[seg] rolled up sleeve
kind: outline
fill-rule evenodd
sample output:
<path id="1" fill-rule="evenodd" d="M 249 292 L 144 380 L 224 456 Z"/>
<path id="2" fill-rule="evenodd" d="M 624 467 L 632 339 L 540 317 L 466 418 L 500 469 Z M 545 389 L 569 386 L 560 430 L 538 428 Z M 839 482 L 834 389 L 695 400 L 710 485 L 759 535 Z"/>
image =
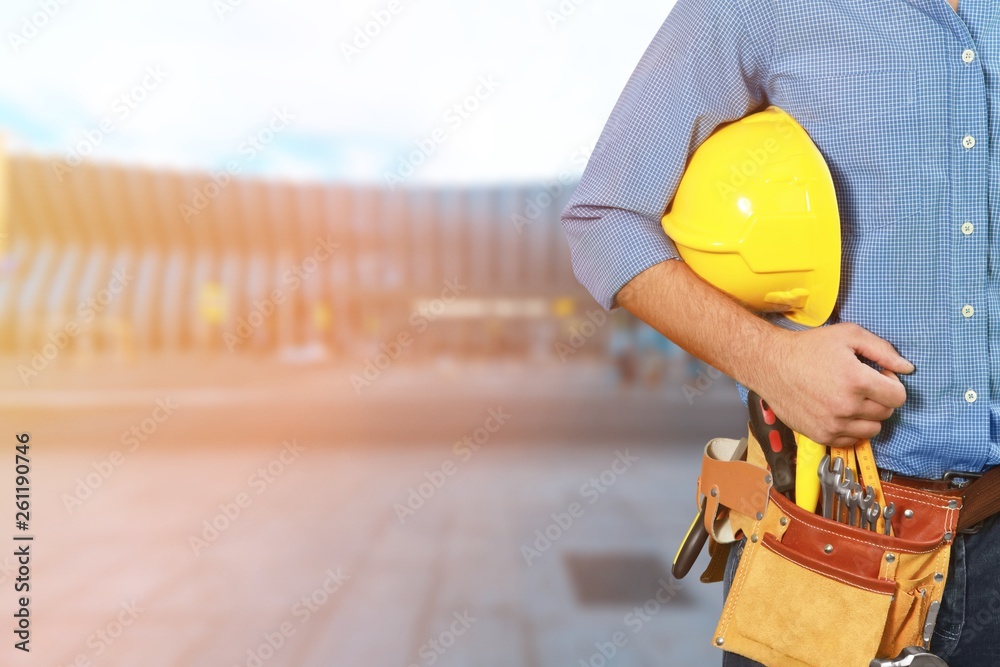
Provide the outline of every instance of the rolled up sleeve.
<path id="1" fill-rule="evenodd" d="M 662 230 L 660 220 L 675 192 L 690 155 L 719 124 L 735 120 L 766 103 L 767 71 L 773 45 L 773 0 L 678 0 L 632 74 L 606 123 L 580 181 L 560 219 L 569 241 L 575 276 L 604 308 L 615 309 L 617 292 L 636 275 L 662 261 L 679 258 L 675 245 Z"/>

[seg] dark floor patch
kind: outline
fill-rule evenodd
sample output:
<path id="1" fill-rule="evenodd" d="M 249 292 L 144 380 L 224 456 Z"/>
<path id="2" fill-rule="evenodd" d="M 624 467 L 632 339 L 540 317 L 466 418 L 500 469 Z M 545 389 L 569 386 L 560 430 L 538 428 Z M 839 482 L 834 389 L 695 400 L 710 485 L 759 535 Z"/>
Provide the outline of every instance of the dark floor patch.
<path id="1" fill-rule="evenodd" d="M 584 606 L 609 605 L 641 605 L 651 600 L 656 601 L 668 600 L 667 604 L 671 606 L 688 604 L 692 601 L 681 586 L 664 567 L 660 559 L 656 555 L 628 553 L 609 554 L 566 554 L 565 561 L 573 586 L 577 603 Z"/>

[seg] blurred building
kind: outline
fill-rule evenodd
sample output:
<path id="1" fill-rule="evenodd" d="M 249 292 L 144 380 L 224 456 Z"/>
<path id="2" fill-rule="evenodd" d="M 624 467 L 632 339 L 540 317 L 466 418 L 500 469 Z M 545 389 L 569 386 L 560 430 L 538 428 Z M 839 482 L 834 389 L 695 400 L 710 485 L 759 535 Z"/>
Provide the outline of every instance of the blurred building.
<path id="1" fill-rule="evenodd" d="M 559 217 L 573 185 L 555 182 L 536 186 L 457 189 L 386 189 L 340 185 L 297 184 L 234 178 L 226 174 L 185 173 L 86 163 L 73 167 L 33 156 L 11 156 L 7 162 L 8 225 L 0 282 L 0 349 L 21 354 L 37 352 L 50 343 L 76 351 L 127 350 L 135 356 L 162 351 L 226 350 L 243 355 L 306 350 L 308 354 L 343 358 L 402 338 L 409 355 L 558 356 L 555 344 L 600 309 L 574 280 Z"/>

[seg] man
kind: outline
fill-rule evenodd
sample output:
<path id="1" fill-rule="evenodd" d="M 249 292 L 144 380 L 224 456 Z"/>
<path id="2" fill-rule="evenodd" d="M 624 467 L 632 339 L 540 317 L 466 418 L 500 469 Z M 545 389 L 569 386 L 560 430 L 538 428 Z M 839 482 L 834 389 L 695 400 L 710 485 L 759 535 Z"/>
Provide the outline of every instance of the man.
<path id="1" fill-rule="evenodd" d="M 685 349 L 760 394 L 790 427 L 825 445 L 847 446 L 870 436 L 880 469 L 920 480 L 940 480 L 947 471 L 979 472 L 1000 464 L 1000 234 L 993 224 L 1000 216 L 1000 3 L 988 0 L 745 0 L 678 0 L 621 94 L 563 218 L 578 278 L 605 308 L 624 307 Z M 841 216 L 843 256 L 839 299 L 828 326 L 803 331 L 782 317 L 761 318 L 701 280 L 687 267 L 659 225 L 691 154 L 716 127 L 770 105 L 786 110 L 807 130 L 831 167 Z M 1000 531 L 994 516 L 975 534 L 958 535 L 931 649 L 957 667 L 1000 662 Z M 725 666 L 756 664 L 727 653 Z M 734 547 L 727 572 L 730 580 L 741 551 Z"/>

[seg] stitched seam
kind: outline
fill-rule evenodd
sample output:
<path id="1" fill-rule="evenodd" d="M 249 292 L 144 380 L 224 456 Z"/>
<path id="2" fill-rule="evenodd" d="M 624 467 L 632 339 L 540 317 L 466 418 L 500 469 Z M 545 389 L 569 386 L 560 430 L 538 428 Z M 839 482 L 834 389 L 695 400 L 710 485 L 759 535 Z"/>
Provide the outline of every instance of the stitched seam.
<path id="1" fill-rule="evenodd" d="M 923 505 L 937 509 L 950 510 L 948 503 L 937 504 L 917 498 L 907 497 L 906 499 L 911 502 Z"/>
<path id="2" fill-rule="evenodd" d="M 897 490 L 897 488 L 890 489 L 894 492 L 891 495 L 901 496 L 913 502 L 943 509 L 948 508 L 948 502 L 943 500 L 939 504 L 927 499 L 927 497 L 914 491 L 907 489 L 903 490 Z M 948 496 L 948 500 L 955 499 Z"/>
<path id="3" fill-rule="evenodd" d="M 935 572 L 944 573 L 946 578 L 941 584 L 935 584 L 935 594 L 932 598 L 932 601 L 942 602 L 944 589 L 947 584 L 947 570 L 946 551 L 950 555 L 951 546 L 945 548 L 941 549 L 935 562 Z M 944 637 L 949 641 L 954 641 L 958 639 L 961 634 L 961 625 L 957 635 L 952 636 L 950 632 L 946 632 L 938 633 L 938 624 L 936 622 L 932 634 L 939 634 Z M 925 631 L 923 629 L 927 622 L 926 613 L 922 619 L 921 628 L 921 640 Z M 930 605 L 927 606 L 929 611 Z"/>
<path id="4" fill-rule="evenodd" d="M 769 28 L 770 43 L 768 49 L 761 62 L 762 68 L 757 84 L 758 88 L 764 93 L 764 98 L 767 99 L 767 82 L 770 77 L 772 69 L 772 61 L 775 48 L 777 30 L 775 27 L 776 2 L 772 1 L 769 5 L 772 11 L 767 28 Z M 747 26 L 751 25 L 751 18 L 747 12 L 745 7 L 737 4 L 736 9 Z M 754 42 L 759 54 L 759 43 Z"/>
<path id="5" fill-rule="evenodd" d="M 777 30 L 776 25 L 777 21 L 776 17 L 777 11 L 776 6 L 777 2 L 774 0 L 770 4 L 772 10 L 771 21 L 771 42 L 769 51 L 768 51 L 765 63 L 765 75 L 764 80 L 767 80 L 770 76 L 772 69 L 773 58 L 776 47 L 777 39 Z"/>
<path id="6" fill-rule="evenodd" d="M 806 569 L 826 578 L 837 580 L 853 588 L 864 590 L 879 594 L 890 596 L 894 593 L 890 592 L 885 592 L 859 585 L 855 583 L 827 573 L 821 571 L 802 563 L 793 560 L 787 556 L 776 551 L 772 548 L 765 544 L 764 547 L 774 554 L 784 559 L 788 562 L 801 568 Z"/>
<path id="7" fill-rule="evenodd" d="M 950 497 L 944 496 L 948 500 L 943 500 L 938 504 L 926 499 L 923 495 L 917 495 L 917 491 L 901 486 L 893 485 L 890 490 L 893 496 L 901 496 L 912 502 L 928 506 L 939 509 L 950 509 L 948 503 L 952 500 L 960 500 L 960 497 Z"/>
<path id="8" fill-rule="evenodd" d="M 900 68 L 898 69 L 890 69 L 868 70 L 838 74 L 822 75 L 814 76 L 812 75 L 800 77 L 804 80 L 813 81 L 818 81 L 836 79 L 852 79 L 874 75 L 887 75 L 910 74 L 915 74 L 916 70 L 912 69 Z"/>
<path id="9" fill-rule="evenodd" d="M 936 572 L 941 573 L 945 575 L 945 580 L 939 585 L 939 595 L 937 596 L 939 600 L 943 598 L 944 587 L 947 585 L 949 564 L 953 547 L 953 545 L 946 545 L 946 547 L 940 550 L 938 559 L 936 563 Z"/>
<path id="10" fill-rule="evenodd" d="M 725 616 L 720 636 L 725 637 L 728 633 L 728 629 L 735 611 L 735 608 L 742 590 L 743 585 L 755 555 L 755 550 L 752 548 L 749 554 L 745 548 L 741 555 L 739 566 L 737 569 L 737 577 L 734 581 L 730 591 L 731 600 L 727 600 L 729 608 Z M 745 569 L 744 567 L 744 558 L 746 558 Z"/>
<path id="11" fill-rule="evenodd" d="M 949 641 L 954 641 L 959 638 L 961 633 L 956 634 L 952 634 L 951 632 L 939 630 L 936 627 L 933 632 L 934 634 L 943 638 Z"/>
<path id="12" fill-rule="evenodd" d="M 738 578 L 734 581 L 729 593 L 730 597 L 727 601 L 728 612 L 724 615 L 720 636 L 724 637 L 726 636 L 744 583 L 751 566 L 756 553 L 756 549 L 751 548 L 748 554 L 746 547 L 741 555 L 739 566 L 737 570 Z M 754 534 L 759 524 L 757 521 L 753 526 Z M 744 566 L 744 558 L 749 557 Z"/>
<path id="13" fill-rule="evenodd" d="M 818 525 L 806 522 L 801 520 L 801 523 L 814 529 L 841 539 L 849 540 L 866 546 L 870 546 L 878 548 L 884 548 L 874 543 L 868 542 L 852 536 L 833 532 Z M 938 544 L 933 547 L 925 550 L 917 550 L 893 547 L 884 547 L 891 550 L 903 553 L 918 554 L 925 554 L 934 552 L 938 548 Z"/>

